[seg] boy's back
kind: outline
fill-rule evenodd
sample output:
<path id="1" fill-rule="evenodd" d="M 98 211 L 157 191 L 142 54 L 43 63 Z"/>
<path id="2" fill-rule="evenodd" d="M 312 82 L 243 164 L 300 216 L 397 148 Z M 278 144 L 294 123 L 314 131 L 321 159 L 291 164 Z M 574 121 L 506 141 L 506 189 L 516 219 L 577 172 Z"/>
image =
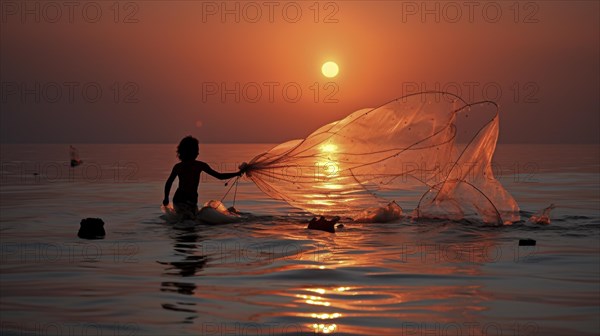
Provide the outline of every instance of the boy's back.
<path id="1" fill-rule="evenodd" d="M 178 190 L 187 193 L 196 193 L 199 185 L 200 177 L 201 172 L 205 170 L 206 163 L 199 161 L 196 160 L 192 161 L 184 161 L 177 163 L 174 167 L 174 172 L 179 179 L 179 185 Z"/>

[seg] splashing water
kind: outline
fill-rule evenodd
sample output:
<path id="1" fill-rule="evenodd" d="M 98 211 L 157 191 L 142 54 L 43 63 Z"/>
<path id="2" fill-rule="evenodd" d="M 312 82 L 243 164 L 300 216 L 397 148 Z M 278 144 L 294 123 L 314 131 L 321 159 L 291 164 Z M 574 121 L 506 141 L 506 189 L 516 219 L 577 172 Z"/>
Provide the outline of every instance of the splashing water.
<path id="1" fill-rule="evenodd" d="M 264 192 L 273 198 L 283 200 L 294 206 L 316 214 L 364 218 L 364 209 L 376 207 L 388 208 L 391 201 L 403 195 L 422 195 L 412 215 L 419 218 L 474 219 L 488 223 L 509 224 L 519 219 L 518 206 L 513 198 L 494 177 L 491 167 L 491 162 L 499 132 L 498 105 L 490 101 L 468 103 L 456 95 L 445 92 L 425 92 L 401 97 L 377 108 L 359 110 L 338 121 L 323 126 L 304 139 L 291 140 L 253 158 L 247 166 L 246 175 Z M 392 211 L 397 218 L 402 213 L 401 209 Z"/>
<path id="2" fill-rule="evenodd" d="M 550 224 L 550 214 L 553 209 L 556 208 L 555 204 L 551 204 L 551 205 L 543 209 L 530 217 L 529 221 L 536 224 Z"/>
<path id="3" fill-rule="evenodd" d="M 192 227 L 199 223 L 210 224 L 221 224 L 238 222 L 244 219 L 237 211 L 235 208 L 231 207 L 228 209 L 221 201 L 215 200 L 210 200 L 204 204 L 204 206 L 199 209 L 195 206 L 178 205 L 174 207 L 172 205 L 166 206 L 161 206 L 161 210 L 163 214 L 161 218 L 172 224 L 177 224 L 181 226 L 188 226 Z"/>

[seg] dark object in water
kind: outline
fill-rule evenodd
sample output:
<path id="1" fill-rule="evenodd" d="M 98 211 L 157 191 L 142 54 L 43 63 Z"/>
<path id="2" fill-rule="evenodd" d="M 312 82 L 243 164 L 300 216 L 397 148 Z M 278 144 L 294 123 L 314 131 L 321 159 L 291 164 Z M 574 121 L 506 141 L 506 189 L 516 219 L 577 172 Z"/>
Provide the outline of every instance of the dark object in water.
<path id="1" fill-rule="evenodd" d="M 336 216 L 331 219 L 332 220 L 326 220 L 322 215 L 317 221 L 317 217 L 314 217 L 309 221 L 307 229 L 318 230 L 320 230 L 332 233 L 335 233 L 335 229 L 334 227 L 336 223 L 340 220 L 340 217 Z"/>
<path id="2" fill-rule="evenodd" d="M 78 233 L 78 237 L 84 239 L 102 239 L 105 237 L 104 222 L 99 218 L 86 218 L 81 220 L 80 224 L 80 228 Z"/>
<path id="3" fill-rule="evenodd" d="M 532 239 L 520 239 L 519 242 L 519 246 L 536 246 L 536 241 Z"/>
<path id="4" fill-rule="evenodd" d="M 71 145 L 69 150 L 70 154 L 70 166 L 73 168 L 77 166 L 82 164 L 84 162 L 79 158 L 79 154 L 77 149 Z"/>

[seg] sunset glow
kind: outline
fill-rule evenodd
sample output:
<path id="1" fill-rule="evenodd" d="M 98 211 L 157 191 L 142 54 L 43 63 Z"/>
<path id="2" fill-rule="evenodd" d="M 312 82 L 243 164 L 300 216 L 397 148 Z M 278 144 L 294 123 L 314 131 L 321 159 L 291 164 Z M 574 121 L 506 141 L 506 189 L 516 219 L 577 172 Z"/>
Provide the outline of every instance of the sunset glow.
<path id="1" fill-rule="evenodd" d="M 177 335 L 544 335 L 600 335 L 600 267 L 600 218 L 600 1 L 530 0 L 486 1 L 88 1 L 0 0 L 0 325 L 0 335 L 47 334 L 87 334 L 91 326 L 96 334 Z"/>

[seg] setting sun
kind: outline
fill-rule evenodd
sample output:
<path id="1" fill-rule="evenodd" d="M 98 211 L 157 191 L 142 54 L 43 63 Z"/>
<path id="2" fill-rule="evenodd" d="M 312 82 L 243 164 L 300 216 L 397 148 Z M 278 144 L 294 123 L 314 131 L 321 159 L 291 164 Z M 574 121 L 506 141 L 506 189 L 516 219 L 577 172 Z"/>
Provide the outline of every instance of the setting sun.
<path id="1" fill-rule="evenodd" d="M 323 64 L 321 69 L 324 76 L 330 78 L 336 77 L 339 71 L 339 67 L 336 63 L 332 61 L 329 61 Z"/>
<path id="2" fill-rule="evenodd" d="M 319 147 L 320 149 L 323 153 L 335 153 L 338 148 L 338 146 L 334 144 L 328 143 L 330 144 L 325 144 Z"/>

